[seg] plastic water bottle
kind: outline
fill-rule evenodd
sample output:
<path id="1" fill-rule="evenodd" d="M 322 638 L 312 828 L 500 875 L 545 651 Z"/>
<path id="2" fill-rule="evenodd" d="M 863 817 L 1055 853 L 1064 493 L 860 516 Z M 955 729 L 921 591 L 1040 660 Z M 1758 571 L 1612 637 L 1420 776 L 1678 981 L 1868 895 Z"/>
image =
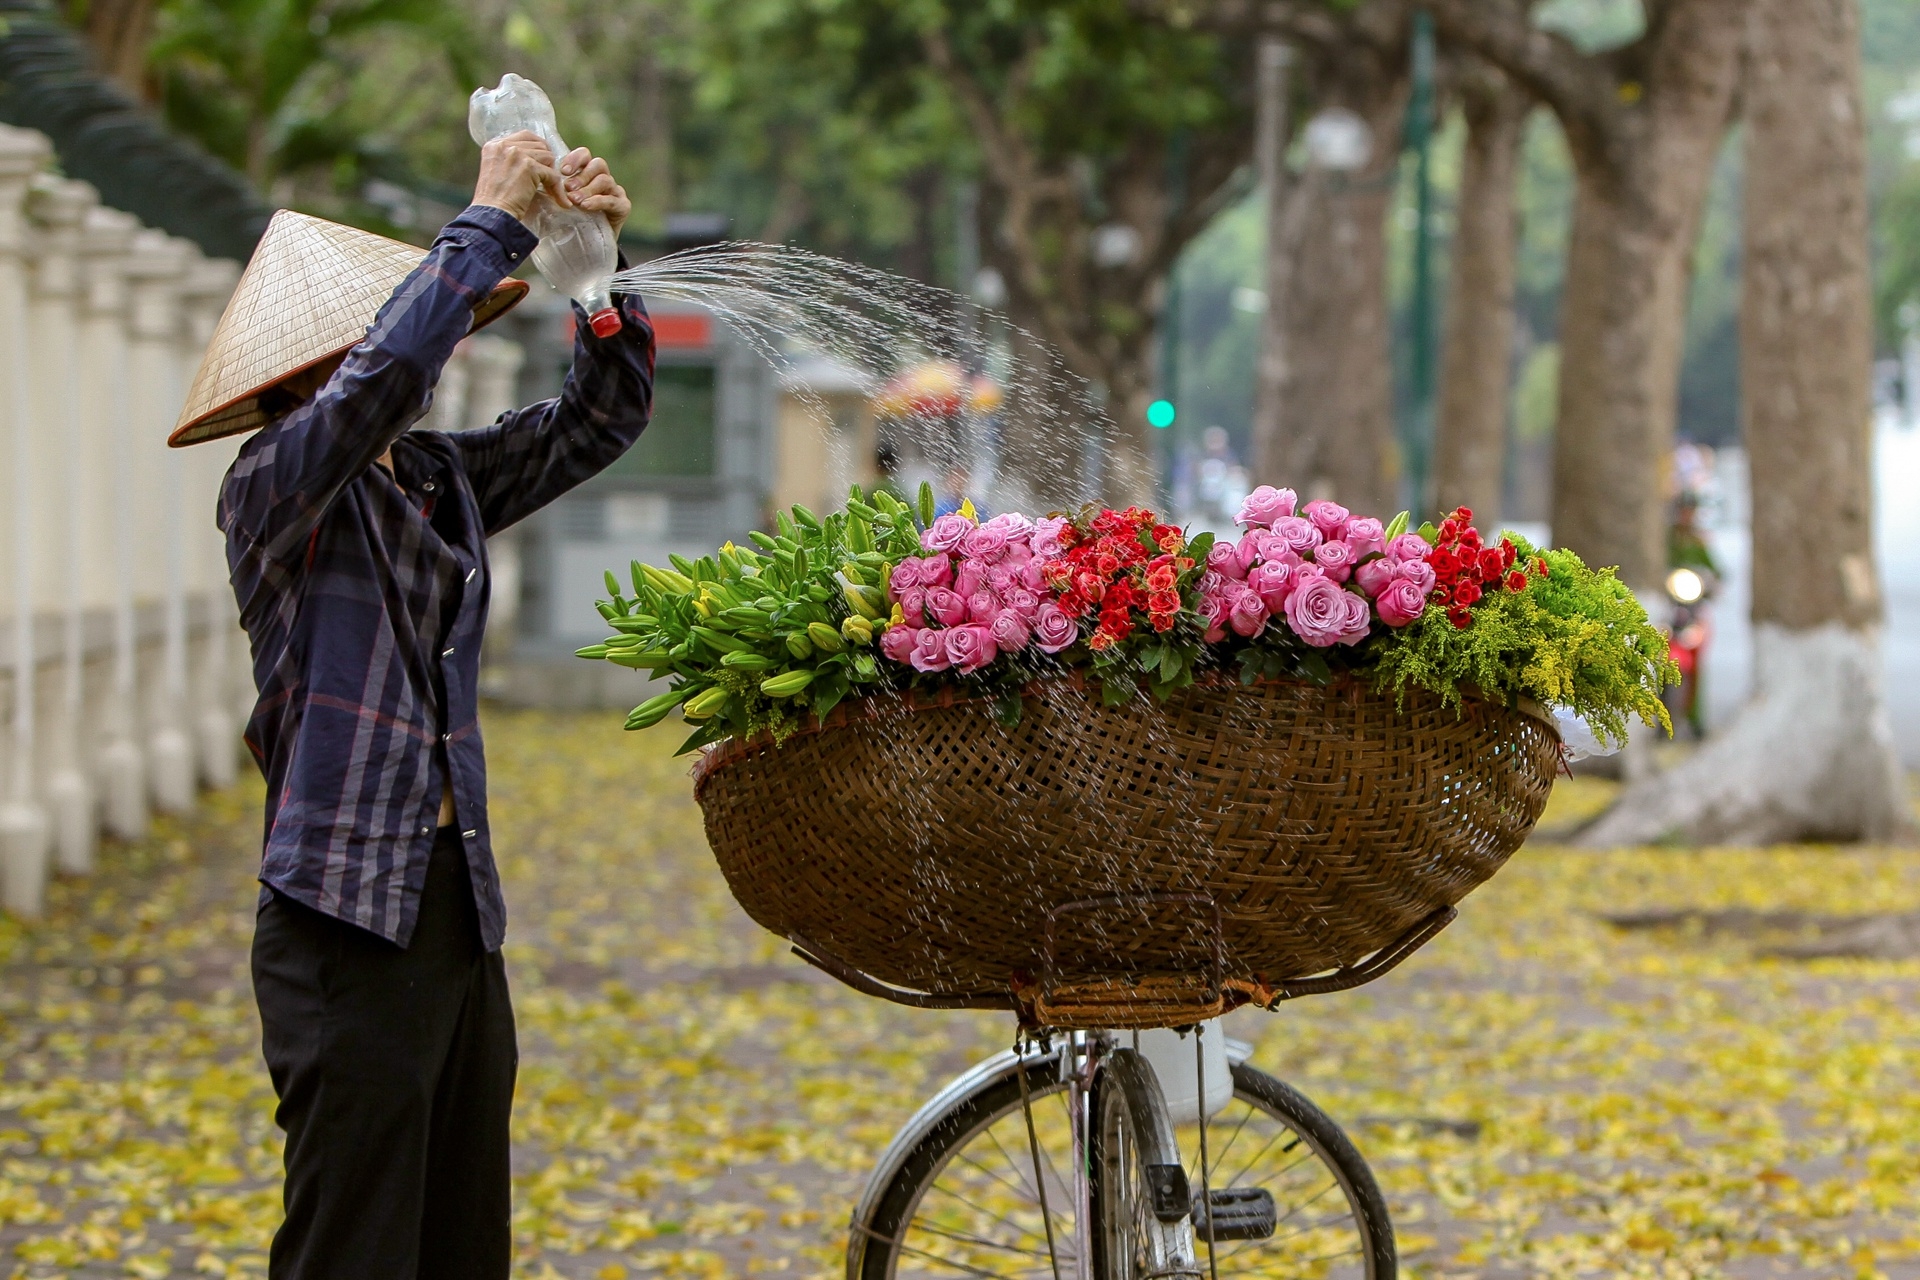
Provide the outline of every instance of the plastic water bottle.
<path id="1" fill-rule="evenodd" d="M 531 260 L 550 284 L 579 302 L 588 314 L 593 332 L 602 339 L 620 331 L 623 322 L 611 299 L 610 281 L 617 266 L 616 238 L 605 215 L 559 205 L 550 193 L 542 192 L 530 215 L 530 229 L 540 238 Z M 550 148 L 556 165 L 569 151 L 558 133 L 553 106 L 544 91 L 533 81 L 508 72 L 495 89 L 477 88 L 470 98 L 469 132 L 479 144 L 522 130 L 532 131 Z"/>

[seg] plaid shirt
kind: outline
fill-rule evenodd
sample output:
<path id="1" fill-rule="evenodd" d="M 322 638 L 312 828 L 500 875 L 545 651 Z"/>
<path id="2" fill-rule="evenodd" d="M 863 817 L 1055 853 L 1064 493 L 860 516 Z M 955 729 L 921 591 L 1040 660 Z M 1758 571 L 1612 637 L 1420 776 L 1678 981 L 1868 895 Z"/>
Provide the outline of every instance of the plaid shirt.
<path id="1" fill-rule="evenodd" d="M 574 366 L 558 398 L 505 414 L 487 429 L 453 434 L 407 431 L 426 411 L 443 367 L 469 326 L 473 306 L 533 250 L 536 238 L 502 211 L 475 205 L 446 226 L 422 263 L 383 306 L 364 339 L 312 400 L 248 440 L 224 480 L 219 507 L 233 586 L 250 640 L 259 698 L 246 737 L 268 783 L 262 882 L 295 900 L 407 946 L 417 918 L 444 784 L 451 788 L 487 949 L 504 940 L 505 911 L 487 825 L 484 759 L 476 705 L 480 652 L 490 594 L 485 540 L 602 470 L 631 446 L 649 420 L 654 354 L 651 325 L 637 297 L 625 299 L 623 332 L 603 341 L 578 322 Z M 374 463 L 391 445 L 394 475 Z"/>

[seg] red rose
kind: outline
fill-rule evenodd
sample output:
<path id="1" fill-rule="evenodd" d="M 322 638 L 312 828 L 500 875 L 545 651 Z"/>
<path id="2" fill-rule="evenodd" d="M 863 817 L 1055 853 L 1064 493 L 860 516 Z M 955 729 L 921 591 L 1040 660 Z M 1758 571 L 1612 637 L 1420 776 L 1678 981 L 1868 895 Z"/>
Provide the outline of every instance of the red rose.
<path id="1" fill-rule="evenodd" d="M 1506 576 L 1506 588 L 1511 592 L 1520 592 L 1526 588 L 1528 580 L 1525 573 L 1515 569 Z"/>
<path id="2" fill-rule="evenodd" d="M 1447 615 L 1449 620 L 1456 629 L 1466 629 L 1471 625 L 1472 619 L 1470 612 L 1466 608 L 1462 607 L 1448 610 Z"/>
<path id="3" fill-rule="evenodd" d="M 1458 572 L 1460 567 L 1459 559 L 1449 547 L 1439 547 L 1427 559 L 1439 577 L 1449 578 Z"/>
<path id="4" fill-rule="evenodd" d="M 1124 610 L 1102 611 L 1100 618 L 1099 630 L 1113 635 L 1116 639 L 1129 635 L 1133 625 L 1130 615 Z"/>
<path id="5" fill-rule="evenodd" d="M 1058 606 L 1063 612 L 1074 618 L 1083 617 L 1089 610 L 1090 602 L 1077 592 L 1069 591 L 1059 597 Z"/>
<path id="6" fill-rule="evenodd" d="M 1462 548 L 1476 552 L 1482 547 L 1482 540 L 1478 531 L 1469 526 L 1463 529 L 1459 536 L 1459 542 Z"/>
<path id="7" fill-rule="evenodd" d="M 1118 558 L 1109 552 L 1104 552 L 1093 557 L 1093 564 L 1096 571 L 1105 577 L 1116 573 L 1120 566 L 1120 562 Z"/>
<path id="8" fill-rule="evenodd" d="M 1146 605 L 1151 612 L 1169 614 L 1177 612 L 1179 608 L 1179 598 L 1177 593 L 1171 590 L 1151 592 Z"/>
<path id="9" fill-rule="evenodd" d="M 1452 591 L 1447 585 L 1439 585 L 1430 593 L 1430 600 L 1444 608 L 1450 606 L 1452 602 Z"/>
<path id="10" fill-rule="evenodd" d="M 1469 606 L 1477 602 L 1482 596 L 1481 586 L 1471 581 L 1458 584 L 1453 593 L 1454 604 L 1461 606 Z"/>
<path id="11" fill-rule="evenodd" d="M 1176 619 L 1174 612 L 1152 614 L 1151 622 L 1153 629 L 1157 632 L 1163 633 L 1169 631 L 1174 627 Z"/>
<path id="12" fill-rule="evenodd" d="M 1485 548 L 1478 555 L 1478 566 L 1481 577 L 1486 581 L 1498 581 L 1507 566 L 1507 562 L 1502 552 L 1496 548 Z"/>
<path id="13" fill-rule="evenodd" d="M 1102 652 L 1112 648 L 1117 642 L 1117 638 L 1103 630 L 1097 631 L 1089 640 L 1089 647 L 1096 652 Z"/>
<path id="14" fill-rule="evenodd" d="M 1074 586 L 1079 594 L 1090 600 L 1100 600 L 1105 595 L 1106 585 L 1100 576 L 1090 571 L 1083 570 L 1076 575 Z"/>
<path id="15" fill-rule="evenodd" d="M 1548 562 L 1544 556 L 1537 557 L 1538 572 L 1543 577 L 1549 576 L 1550 570 Z"/>
<path id="16" fill-rule="evenodd" d="M 1177 583 L 1177 575 L 1169 565 L 1147 571 L 1145 578 L 1146 585 L 1153 591 L 1171 591 Z"/>
<path id="17" fill-rule="evenodd" d="M 1503 568 L 1511 568 L 1517 559 L 1517 550 L 1511 540 L 1503 538 L 1500 547 L 1502 558 Z"/>

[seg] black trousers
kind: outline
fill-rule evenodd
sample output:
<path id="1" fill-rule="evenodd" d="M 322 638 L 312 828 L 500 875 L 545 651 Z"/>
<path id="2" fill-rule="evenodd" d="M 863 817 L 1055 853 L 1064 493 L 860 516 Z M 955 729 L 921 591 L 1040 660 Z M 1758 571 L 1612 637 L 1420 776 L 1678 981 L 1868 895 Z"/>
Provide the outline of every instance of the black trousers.
<path id="1" fill-rule="evenodd" d="M 417 927 L 406 950 L 268 890 L 259 909 L 251 960 L 265 1056 L 279 1101 L 275 1119 L 285 1131 L 285 1222 L 273 1238 L 269 1271 L 272 1280 L 507 1280 L 511 1256 L 509 1120 L 517 1063 L 515 1032 L 502 956 L 483 951 L 464 853 L 456 829 L 442 827 L 435 841 Z"/>

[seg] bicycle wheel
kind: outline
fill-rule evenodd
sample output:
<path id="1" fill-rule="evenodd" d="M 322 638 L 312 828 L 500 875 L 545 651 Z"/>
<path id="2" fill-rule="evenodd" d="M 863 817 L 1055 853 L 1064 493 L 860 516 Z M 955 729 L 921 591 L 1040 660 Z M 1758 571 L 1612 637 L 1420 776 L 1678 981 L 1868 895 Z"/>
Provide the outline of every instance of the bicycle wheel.
<path id="1" fill-rule="evenodd" d="M 1316 1105 L 1292 1087 L 1242 1061 L 1233 1063 L 1234 1101 L 1208 1124 L 1209 1182 L 1213 1203 L 1212 1266 L 1221 1277 L 1312 1277 L 1319 1280 L 1392 1280 L 1398 1270 L 1389 1212 L 1371 1171 L 1344 1131 Z M 1201 1208 L 1197 1125 L 1181 1126 L 1176 1133 L 1195 1194 L 1195 1236 L 1204 1271 L 1210 1246 L 1206 1211 Z"/>
<path id="2" fill-rule="evenodd" d="M 1041 1214 L 1014 1055 L 1004 1052 L 966 1072 L 921 1109 L 884 1155 L 852 1220 L 847 1280 L 895 1280 L 961 1276 L 1052 1280 L 1056 1260 L 1063 1280 L 1076 1276 L 1073 1158 L 1065 1085 L 1057 1079 L 1058 1055 L 1034 1055 L 1024 1059 L 1052 1224 L 1053 1256 Z M 1214 1200 L 1223 1192 L 1265 1192 L 1273 1204 L 1269 1231 L 1243 1200 L 1235 1213 L 1223 1202 L 1215 1218 L 1215 1264 L 1221 1278 L 1310 1277 L 1331 1280 L 1392 1280 L 1396 1273 L 1393 1238 L 1384 1201 L 1363 1159 L 1334 1122 L 1297 1091 L 1244 1063 L 1247 1047 L 1230 1041 L 1235 1098 L 1208 1126 Z M 1191 1125 L 1177 1132 L 1191 1191 L 1198 1198 L 1197 1131 Z M 1206 1234 L 1195 1229 L 1201 1269 L 1206 1270 Z M 1252 1210 L 1264 1211 L 1264 1200 L 1250 1196 Z"/>
<path id="3" fill-rule="evenodd" d="M 1099 1280 L 1138 1280 L 1199 1276 L 1190 1217 L 1194 1200 L 1158 1084 L 1149 1065 L 1132 1049 L 1115 1049 L 1100 1061 L 1088 1104 L 1091 1120 L 1088 1156 L 1091 1274 Z"/>

